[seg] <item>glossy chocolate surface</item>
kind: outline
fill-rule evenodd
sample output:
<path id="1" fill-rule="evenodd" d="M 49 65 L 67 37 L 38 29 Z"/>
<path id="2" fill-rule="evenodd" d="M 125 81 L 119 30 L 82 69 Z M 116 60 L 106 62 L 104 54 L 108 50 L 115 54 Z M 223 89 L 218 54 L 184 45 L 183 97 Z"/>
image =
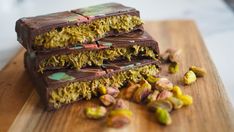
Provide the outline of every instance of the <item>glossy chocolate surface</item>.
<path id="1" fill-rule="evenodd" d="M 104 4 L 83 8 L 74 10 L 55 13 L 44 15 L 32 17 L 27 17 L 17 20 L 15 29 L 17 34 L 17 38 L 20 43 L 29 51 L 42 50 L 46 50 L 43 48 L 36 49 L 34 46 L 33 47 L 34 43 L 35 36 L 42 34 L 51 30 L 74 25 L 78 26 L 83 23 L 88 23 L 96 19 L 104 18 L 109 16 L 120 15 L 127 15 L 138 16 L 139 18 L 139 11 L 133 8 L 129 7 L 116 3 L 106 3 L 108 4 Z M 114 36 L 119 35 L 124 33 L 126 32 L 119 32 L 111 31 L 107 33 L 106 32 L 106 36 Z M 144 29 L 141 25 L 136 27 L 131 30 Z M 94 40 L 98 40 L 102 38 L 97 38 Z"/>

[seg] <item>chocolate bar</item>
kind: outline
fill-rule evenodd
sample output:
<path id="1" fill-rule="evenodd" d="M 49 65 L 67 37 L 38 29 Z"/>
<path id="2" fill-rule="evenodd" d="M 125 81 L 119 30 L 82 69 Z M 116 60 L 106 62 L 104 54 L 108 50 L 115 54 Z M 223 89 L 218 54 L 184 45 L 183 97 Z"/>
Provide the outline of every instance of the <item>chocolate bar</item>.
<path id="1" fill-rule="evenodd" d="M 138 60 L 144 59 L 148 59 L 157 60 L 158 58 L 159 51 L 157 42 L 153 40 L 153 38 L 146 32 L 139 31 L 135 31 L 130 33 L 118 36 L 104 38 L 100 40 L 93 44 L 88 44 L 78 45 L 74 47 L 70 48 L 63 49 L 51 51 L 27 52 L 34 62 L 35 67 L 36 71 L 43 73 L 43 72 L 47 70 L 64 69 L 79 69 L 92 66 L 101 66 L 106 63 L 114 61 L 125 60 L 129 61 L 137 59 Z"/>
<path id="2" fill-rule="evenodd" d="M 73 47 L 74 45 L 81 44 L 90 43 L 98 40 L 105 37 L 112 36 L 117 36 L 121 34 L 127 33 L 131 31 L 139 29 L 143 29 L 142 25 L 143 23 L 140 18 L 139 11 L 133 8 L 129 7 L 116 3 L 106 3 L 108 4 L 103 4 L 74 10 L 55 13 L 40 16 L 32 17 L 27 17 L 17 20 L 15 29 L 17 34 L 17 39 L 29 52 L 34 51 L 53 49 L 57 49 L 67 47 Z"/>
<path id="3" fill-rule="evenodd" d="M 150 59 L 136 60 L 129 62 L 124 61 L 114 62 L 103 65 L 103 67 L 93 67 L 85 68 L 78 70 L 63 69 L 50 71 L 45 71 L 43 75 L 39 73 L 33 69 L 32 64 L 31 57 L 25 54 L 25 66 L 36 86 L 36 89 L 45 105 L 48 110 L 52 110 L 60 108 L 60 107 L 74 102 L 82 99 L 86 99 L 88 100 L 98 95 L 97 90 L 99 86 L 112 87 L 116 88 L 120 88 L 123 86 L 129 81 L 137 82 L 141 80 L 150 75 L 156 75 L 158 72 L 158 61 L 153 61 Z"/>

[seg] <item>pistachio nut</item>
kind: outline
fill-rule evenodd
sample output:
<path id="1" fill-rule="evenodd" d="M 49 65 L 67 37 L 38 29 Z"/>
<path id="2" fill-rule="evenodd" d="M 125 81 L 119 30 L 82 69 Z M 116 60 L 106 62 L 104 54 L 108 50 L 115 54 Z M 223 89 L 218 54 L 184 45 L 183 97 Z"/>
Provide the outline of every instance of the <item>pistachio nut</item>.
<path id="1" fill-rule="evenodd" d="M 207 72 L 206 69 L 205 69 L 201 67 L 196 66 L 192 66 L 188 69 L 192 71 L 196 74 L 197 77 L 204 77 L 205 76 Z"/>
<path id="2" fill-rule="evenodd" d="M 158 81 L 160 78 L 158 78 L 152 75 L 149 75 L 146 80 L 150 83 L 154 83 Z"/>
<path id="3" fill-rule="evenodd" d="M 193 103 L 193 99 L 192 96 L 186 95 L 181 95 L 180 97 L 179 95 L 179 99 L 183 102 L 183 105 L 187 106 L 192 104 Z"/>
<path id="4" fill-rule="evenodd" d="M 146 80 L 142 80 L 138 83 L 142 86 L 139 87 L 144 87 L 151 88 L 151 87 L 150 83 Z"/>
<path id="5" fill-rule="evenodd" d="M 169 49 L 170 55 L 169 53 L 168 60 L 171 62 L 179 62 L 180 57 L 181 55 L 181 51 L 183 50 L 177 49 L 179 50 L 175 49 Z"/>
<path id="6" fill-rule="evenodd" d="M 106 94 L 107 92 L 106 87 L 103 85 L 99 85 L 98 90 L 98 92 L 102 95 Z"/>
<path id="7" fill-rule="evenodd" d="M 112 95 L 110 96 L 117 97 L 119 95 L 120 91 L 118 88 L 112 87 L 107 87 L 106 90 L 107 90 L 107 94 Z"/>
<path id="8" fill-rule="evenodd" d="M 115 103 L 116 101 L 114 97 L 108 94 L 104 95 L 103 95 L 99 97 L 99 99 L 102 103 L 103 105 L 108 106 L 109 106 Z"/>
<path id="9" fill-rule="evenodd" d="M 157 108 L 155 112 L 155 116 L 158 122 L 164 125 L 170 125 L 172 122 L 169 112 L 165 109 L 163 108 L 158 107 L 160 108 Z"/>
<path id="10" fill-rule="evenodd" d="M 161 91 L 162 90 L 172 90 L 173 89 L 173 85 L 171 81 L 170 81 L 166 78 L 160 78 L 155 84 L 155 88 Z"/>
<path id="11" fill-rule="evenodd" d="M 117 110 L 112 110 L 109 115 L 107 119 L 107 125 L 110 127 L 116 128 L 120 128 L 130 123 L 131 121 L 132 116 L 132 112 L 130 110 L 126 109 L 115 109 Z"/>
<path id="12" fill-rule="evenodd" d="M 162 61 L 168 61 L 168 60 L 170 53 L 169 54 L 168 50 L 167 50 L 161 54 L 160 57 Z"/>
<path id="13" fill-rule="evenodd" d="M 177 62 L 174 62 L 170 63 L 170 64 L 168 68 L 169 73 L 174 74 L 178 72 L 179 72 L 179 66 Z"/>
<path id="14" fill-rule="evenodd" d="M 149 94 L 151 90 L 151 86 L 146 80 L 142 80 L 140 83 L 140 87 L 138 88 L 137 89 L 133 95 L 133 100 L 138 103 L 140 103 L 146 96 L 147 98 L 148 93 Z"/>
<path id="15" fill-rule="evenodd" d="M 174 96 L 178 97 L 182 95 L 183 94 L 180 87 L 176 85 L 174 85 L 172 91 Z"/>
<path id="16" fill-rule="evenodd" d="M 129 82 L 128 86 L 125 88 L 124 95 L 123 94 L 124 98 L 129 99 L 131 99 L 134 93 L 140 86 L 139 84 L 136 84 L 132 82 Z"/>
<path id="17" fill-rule="evenodd" d="M 164 53 L 160 55 L 163 61 L 176 62 L 178 62 L 180 57 L 181 52 L 180 48 L 179 50 L 171 48 L 167 49 Z"/>
<path id="18" fill-rule="evenodd" d="M 172 104 L 174 109 L 178 109 L 182 107 L 183 105 L 183 101 L 178 98 L 174 97 L 170 97 L 166 99 L 169 100 Z"/>
<path id="19" fill-rule="evenodd" d="M 147 107 L 149 110 L 154 112 L 156 109 L 157 108 L 161 108 L 166 109 L 169 113 L 171 111 L 173 107 L 171 102 L 167 100 L 156 100 L 154 101 L 153 101 L 147 104 Z"/>
<path id="20" fill-rule="evenodd" d="M 187 72 L 186 72 L 183 78 L 183 82 L 187 85 L 194 83 L 196 80 L 196 76 L 194 72 L 190 70 Z"/>
<path id="21" fill-rule="evenodd" d="M 87 107 L 85 110 L 85 114 L 87 118 L 94 119 L 98 119 L 102 118 L 106 115 L 107 111 L 105 107 L 101 106 L 97 107 Z"/>
<path id="22" fill-rule="evenodd" d="M 164 90 L 160 92 L 157 98 L 157 100 L 163 100 L 168 98 L 172 96 L 173 95 L 170 91 Z"/>
<path id="23" fill-rule="evenodd" d="M 147 102 L 151 102 L 157 100 L 158 94 L 159 96 L 159 91 L 158 90 L 154 90 L 153 93 L 149 94 L 147 97 Z"/>
<path id="24" fill-rule="evenodd" d="M 128 109 L 128 107 L 126 103 L 127 102 L 122 99 L 117 99 L 115 105 L 114 103 L 113 109 Z"/>

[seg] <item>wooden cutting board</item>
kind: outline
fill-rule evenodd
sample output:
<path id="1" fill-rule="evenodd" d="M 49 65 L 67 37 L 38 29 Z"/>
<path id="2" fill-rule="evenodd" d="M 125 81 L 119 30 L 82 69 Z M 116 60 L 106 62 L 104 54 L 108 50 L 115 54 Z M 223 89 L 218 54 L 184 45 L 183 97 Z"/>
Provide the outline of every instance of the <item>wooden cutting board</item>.
<path id="1" fill-rule="evenodd" d="M 120 131 L 145 132 L 156 131 L 201 132 L 205 131 L 228 132 L 234 131 L 234 116 L 233 108 L 228 99 L 223 85 L 214 65 L 211 60 L 207 50 L 195 25 L 192 21 L 179 21 L 145 22 L 145 29 L 159 42 L 161 51 L 163 51 L 167 48 L 171 47 L 175 47 L 182 50 L 182 57 L 180 61 L 180 72 L 177 74 L 168 76 L 173 82 L 182 86 L 183 88 L 184 93 L 188 94 L 193 96 L 194 102 L 192 106 L 182 108 L 182 109 L 174 111 L 171 114 L 173 122 L 172 125 L 166 127 L 158 124 L 153 117 L 153 114 L 147 111 L 145 107 L 133 103 L 129 103 L 129 107 L 133 111 L 134 115 L 132 123 L 122 129 L 113 129 L 105 126 L 105 120 L 89 120 L 84 117 L 83 110 L 86 106 L 97 105 L 98 103 L 94 101 L 81 101 L 62 108 L 55 112 L 46 112 L 43 106 L 40 102 L 38 95 L 34 90 L 34 86 L 31 82 L 29 77 L 26 73 L 23 66 L 23 54 L 26 50 L 21 50 L 0 73 L 0 131 L 2 132 L 7 130 L 14 131 L 20 131 L 24 132 L 31 131 L 85 131 L 89 131 L 93 132 L 100 131 Z M 198 79 L 196 83 L 190 86 L 183 87 L 180 82 L 180 80 L 190 65 L 198 65 L 207 69 L 208 73 L 206 77 Z"/>

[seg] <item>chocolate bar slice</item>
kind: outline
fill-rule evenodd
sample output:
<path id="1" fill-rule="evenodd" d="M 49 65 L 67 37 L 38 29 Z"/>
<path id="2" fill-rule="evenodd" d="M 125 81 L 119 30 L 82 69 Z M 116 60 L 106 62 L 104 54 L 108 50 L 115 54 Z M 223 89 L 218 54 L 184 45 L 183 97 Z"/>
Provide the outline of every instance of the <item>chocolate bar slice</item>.
<path id="1" fill-rule="evenodd" d="M 72 70 L 68 69 L 48 71 L 44 72 L 44 74 L 41 74 L 33 70 L 31 58 L 25 53 L 25 66 L 36 86 L 36 89 L 45 105 L 48 110 L 52 110 L 60 108 L 60 107 L 82 99 L 86 99 L 88 100 L 98 95 L 97 90 L 99 86 L 112 87 L 116 88 L 120 88 L 125 85 L 126 81 L 132 81 L 137 82 L 150 75 L 155 75 L 159 72 L 158 67 L 158 61 L 146 60 L 148 59 L 141 60 L 137 60 L 129 62 L 124 61 L 114 62 L 103 65 L 103 67 L 93 67 L 85 68 L 78 70 Z"/>
<path id="2" fill-rule="evenodd" d="M 88 7 L 70 11 L 59 12 L 46 15 L 39 16 L 33 17 L 27 17 L 17 20 L 15 29 L 17 34 L 17 38 L 20 43 L 30 52 L 36 50 L 57 49 L 67 47 L 73 47 L 74 45 L 94 42 L 95 41 L 108 36 L 115 36 L 135 30 L 139 29 L 143 29 L 142 25 L 143 23 L 140 18 L 139 11 L 133 8 L 129 7 L 116 3 L 107 3 L 104 4 Z"/>
<path id="3" fill-rule="evenodd" d="M 135 31 L 130 33 L 114 37 L 110 37 L 104 38 L 100 40 L 93 44 L 88 44 L 78 45 L 74 47 L 70 48 L 63 49 L 51 51 L 27 52 L 34 62 L 35 70 L 42 73 L 47 70 L 64 69 L 79 69 L 92 66 L 100 66 L 108 62 L 124 60 L 130 61 L 133 60 L 137 60 L 148 59 L 157 60 L 158 58 L 159 50 L 157 42 L 153 40 L 153 39 L 147 32 L 139 31 Z"/>

